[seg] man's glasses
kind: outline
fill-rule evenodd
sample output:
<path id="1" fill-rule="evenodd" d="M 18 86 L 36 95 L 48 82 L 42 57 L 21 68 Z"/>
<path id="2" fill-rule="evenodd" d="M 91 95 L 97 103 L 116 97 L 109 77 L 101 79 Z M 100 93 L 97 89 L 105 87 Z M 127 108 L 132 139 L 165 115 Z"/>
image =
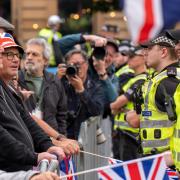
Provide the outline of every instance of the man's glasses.
<path id="1" fill-rule="evenodd" d="M 23 58 L 21 57 L 23 56 L 19 53 L 7 52 L 3 52 L 2 54 L 7 56 L 8 61 L 9 60 L 13 60 L 15 57 L 15 56 L 19 59 Z"/>

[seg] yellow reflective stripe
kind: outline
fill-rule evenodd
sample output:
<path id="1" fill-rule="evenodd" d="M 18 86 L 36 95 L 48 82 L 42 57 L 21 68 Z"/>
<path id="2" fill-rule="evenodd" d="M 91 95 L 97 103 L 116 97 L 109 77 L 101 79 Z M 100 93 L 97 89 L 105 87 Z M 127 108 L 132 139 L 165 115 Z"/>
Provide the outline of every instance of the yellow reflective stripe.
<path id="1" fill-rule="evenodd" d="M 166 138 L 168 139 L 160 139 L 156 140 L 158 139 L 154 140 L 143 140 L 141 144 L 142 147 L 144 148 L 148 148 L 149 147 L 150 148 L 155 147 L 156 148 L 164 146 L 169 146 L 170 138 Z"/>
<path id="2" fill-rule="evenodd" d="M 125 122 L 121 121 L 115 121 L 114 124 L 115 125 L 119 127 L 122 126 L 126 127 L 130 127 L 128 123 L 124 121 Z"/>
<path id="3" fill-rule="evenodd" d="M 127 83 L 127 84 L 124 85 L 123 90 L 125 93 L 131 86 L 131 85 L 135 83 L 136 81 L 141 80 L 146 80 L 147 78 L 147 74 L 142 74 L 135 76 L 135 77 L 130 79 Z"/>
<path id="4" fill-rule="evenodd" d="M 148 120 L 144 119 L 144 121 L 141 121 L 140 126 L 142 128 L 147 128 L 145 129 L 152 128 L 159 128 L 172 127 L 174 123 L 172 121 L 166 120 Z"/>
<path id="5" fill-rule="evenodd" d="M 147 91 L 146 95 L 144 99 L 144 106 L 145 110 L 148 110 L 149 98 L 149 93 L 153 83 L 151 80 L 148 84 Z"/>
<path id="6" fill-rule="evenodd" d="M 124 66 L 118 70 L 115 74 L 117 77 L 121 76 L 122 74 L 133 73 L 135 72 L 131 69 L 130 69 L 128 65 L 126 65 Z"/>

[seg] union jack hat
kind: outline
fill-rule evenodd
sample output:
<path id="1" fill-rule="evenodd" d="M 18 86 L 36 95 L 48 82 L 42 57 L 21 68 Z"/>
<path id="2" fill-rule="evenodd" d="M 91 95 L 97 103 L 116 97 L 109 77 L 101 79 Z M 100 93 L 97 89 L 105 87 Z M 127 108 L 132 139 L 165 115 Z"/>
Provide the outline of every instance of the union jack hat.
<path id="1" fill-rule="evenodd" d="M 20 53 L 23 54 L 24 52 L 23 48 L 17 44 L 15 42 L 12 36 L 8 33 L 0 33 L 0 46 L 4 48 L 4 49 L 12 47 L 17 47 Z"/>

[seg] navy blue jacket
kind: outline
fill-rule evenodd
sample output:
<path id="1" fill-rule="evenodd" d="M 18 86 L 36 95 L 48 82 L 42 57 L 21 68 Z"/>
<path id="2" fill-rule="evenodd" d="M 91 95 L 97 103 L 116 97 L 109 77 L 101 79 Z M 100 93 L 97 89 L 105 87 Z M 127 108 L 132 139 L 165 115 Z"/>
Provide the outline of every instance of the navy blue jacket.
<path id="1" fill-rule="evenodd" d="M 95 116 L 102 115 L 103 111 L 104 103 L 104 93 L 103 93 L 101 84 L 94 81 L 88 77 L 85 82 L 84 84 L 85 90 L 83 93 L 76 93 L 74 89 L 64 77 L 63 82 L 67 95 L 68 101 L 68 114 L 67 121 L 68 129 L 67 127 L 68 137 L 71 138 L 77 139 L 79 134 L 80 127 L 82 122 L 93 116 Z"/>

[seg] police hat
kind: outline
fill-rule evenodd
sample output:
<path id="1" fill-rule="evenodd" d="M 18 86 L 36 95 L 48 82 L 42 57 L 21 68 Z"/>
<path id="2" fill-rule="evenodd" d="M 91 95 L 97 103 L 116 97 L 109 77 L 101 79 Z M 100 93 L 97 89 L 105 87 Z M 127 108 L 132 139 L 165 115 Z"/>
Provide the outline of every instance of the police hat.
<path id="1" fill-rule="evenodd" d="M 179 41 L 180 39 L 180 30 L 166 30 L 166 36 L 171 39 L 174 40 Z"/>
<path id="2" fill-rule="evenodd" d="M 165 35 L 160 35 L 160 36 L 154 39 L 140 44 L 143 48 L 147 48 L 151 46 L 157 45 L 169 47 L 173 47 L 174 48 L 176 46 L 173 40 L 169 38 Z"/>

